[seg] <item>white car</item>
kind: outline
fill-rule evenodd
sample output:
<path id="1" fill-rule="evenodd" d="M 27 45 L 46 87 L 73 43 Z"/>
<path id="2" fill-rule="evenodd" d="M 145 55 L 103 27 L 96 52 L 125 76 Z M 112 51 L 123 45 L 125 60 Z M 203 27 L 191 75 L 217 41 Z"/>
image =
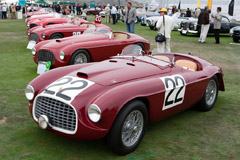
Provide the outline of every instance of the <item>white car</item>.
<path id="1" fill-rule="evenodd" d="M 180 27 L 181 22 L 184 20 L 187 20 L 192 19 L 194 18 L 186 17 L 180 17 L 180 13 L 178 12 L 174 14 L 173 13 L 172 18 L 174 22 L 174 29 L 179 29 Z M 147 25 L 149 26 L 151 30 L 156 30 L 156 24 L 159 18 L 159 16 L 155 16 L 151 17 L 148 17 L 146 20 Z"/>

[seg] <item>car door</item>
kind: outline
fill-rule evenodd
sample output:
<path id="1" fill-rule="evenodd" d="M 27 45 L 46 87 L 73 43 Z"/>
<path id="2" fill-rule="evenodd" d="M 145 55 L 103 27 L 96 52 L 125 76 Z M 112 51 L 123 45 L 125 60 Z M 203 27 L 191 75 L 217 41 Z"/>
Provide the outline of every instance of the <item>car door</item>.
<path id="1" fill-rule="evenodd" d="M 228 18 L 224 16 L 222 18 L 221 24 L 221 28 L 220 33 L 229 33 L 230 27 L 230 22 Z"/>

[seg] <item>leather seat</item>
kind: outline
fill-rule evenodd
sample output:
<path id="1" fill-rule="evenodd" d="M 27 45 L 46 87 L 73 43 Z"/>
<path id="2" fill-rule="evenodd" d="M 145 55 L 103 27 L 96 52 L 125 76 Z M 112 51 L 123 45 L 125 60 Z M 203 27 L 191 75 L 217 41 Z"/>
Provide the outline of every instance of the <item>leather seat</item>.
<path id="1" fill-rule="evenodd" d="M 129 38 L 127 34 L 121 33 L 113 33 L 114 37 L 114 38 L 119 39 L 128 39 Z"/>
<path id="2" fill-rule="evenodd" d="M 188 60 L 177 60 L 175 63 L 175 64 L 184 68 L 188 70 L 197 71 L 197 64 L 195 62 Z"/>
<path id="3" fill-rule="evenodd" d="M 170 58 L 166 56 L 159 55 L 155 55 L 152 57 L 165 61 L 170 62 Z"/>

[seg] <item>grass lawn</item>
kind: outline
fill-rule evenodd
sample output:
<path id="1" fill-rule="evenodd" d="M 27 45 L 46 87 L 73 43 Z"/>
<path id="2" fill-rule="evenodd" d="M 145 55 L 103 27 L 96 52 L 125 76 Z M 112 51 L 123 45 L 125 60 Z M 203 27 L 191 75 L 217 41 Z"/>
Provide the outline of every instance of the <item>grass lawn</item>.
<path id="1" fill-rule="evenodd" d="M 146 134 L 141 144 L 134 153 L 124 156 L 119 156 L 112 153 L 103 140 L 93 141 L 87 141 L 73 140 L 62 137 L 40 129 L 31 118 L 28 107 L 28 102 L 24 94 L 24 90 L 26 86 L 33 78 L 37 76 L 36 72 L 37 66 L 33 61 L 31 53 L 26 47 L 28 42 L 26 32 L 27 28 L 25 24 L 24 20 L 1 20 L 0 23 L 0 114 L 0 160 L 31 159 L 36 160 L 40 159 L 63 160 L 121 160 L 150 160 L 167 159 L 174 160 L 179 159 L 184 160 L 188 159 L 195 160 L 207 159 L 212 160 L 216 159 L 225 160 L 229 159 L 236 160 L 240 159 L 240 96 L 239 92 L 240 86 L 240 46 L 234 45 L 230 45 L 232 38 L 227 35 L 221 37 L 221 45 L 214 45 L 214 36 L 207 37 L 207 44 L 199 44 L 197 36 L 182 36 L 176 31 L 172 32 L 171 46 L 172 52 L 186 53 L 191 52 L 195 55 L 207 60 L 222 68 L 224 73 L 225 88 L 226 92 L 220 92 L 216 105 L 212 111 L 204 113 L 191 109 L 171 117 L 159 122 L 149 124 Z M 147 27 L 143 27 L 136 23 L 135 32 L 147 39 L 151 42 L 151 49 L 156 47 L 154 37 L 158 32 L 152 31 Z M 114 30 L 126 31 L 125 25 L 120 22 L 117 25 L 107 24 Z M 94 17 L 89 17 L 90 21 Z"/>

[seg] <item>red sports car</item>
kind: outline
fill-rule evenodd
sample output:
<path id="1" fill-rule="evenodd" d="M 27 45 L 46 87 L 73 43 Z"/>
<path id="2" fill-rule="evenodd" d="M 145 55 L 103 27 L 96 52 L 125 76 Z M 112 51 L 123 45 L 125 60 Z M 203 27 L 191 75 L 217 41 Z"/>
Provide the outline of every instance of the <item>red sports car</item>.
<path id="1" fill-rule="evenodd" d="M 47 40 L 52 39 L 57 39 L 72 36 L 81 35 L 86 29 L 91 28 L 97 28 L 99 27 L 108 29 L 106 30 L 110 30 L 112 29 L 102 24 L 97 24 L 89 23 L 89 22 L 82 19 L 78 19 L 72 23 L 67 23 L 51 25 L 46 26 L 42 27 L 41 26 L 30 29 L 27 34 L 28 34 L 28 37 L 29 43 L 27 47 L 28 49 L 32 49 L 36 44 L 36 43 Z"/>
<path id="2" fill-rule="evenodd" d="M 41 8 L 40 10 L 32 12 L 27 12 L 26 15 L 27 19 L 28 18 L 34 15 L 38 15 L 47 14 L 53 11 L 52 10 L 51 8 Z"/>
<path id="3" fill-rule="evenodd" d="M 53 13 L 55 14 L 51 13 L 47 13 L 49 14 L 35 15 L 33 16 L 25 19 L 26 24 L 29 28 L 30 22 L 30 21 L 37 20 L 42 20 L 48 18 L 55 18 L 56 16 L 60 16 L 60 14 Z"/>
<path id="4" fill-rule="evenodd" d="M 110 29 L 106 29 L 102 27 L 96 28 L 98 29 L 93 28 L 86 31 L 83 35 L 48 41 L 41 42 L 35 46 L 32 51 L 35 63 L 51 61 L 52 67 L 56 67 L 65 66 L 71 64 L 76 64 L 92 62 L 98 62 L 107 59 L 112 56 L 114 56 L 121 52 L 124 47 L 130 44 L 137 44 L 141 46 L 145 50 L 149 50 L 150 46 L 149 42 L 143 38 L 137 35 L 123 32 L 111 32 Z"/>
<path id="5" fill-rule="evenodd" d="M 194 56 L 183 54 L 173 53 L 150 55 L 141 55 L 140 48 L 134 51 L 132 45 L 125 50 L 130 54 L 122 54 L 105 61 L 94 63 L 90 63 L 58 68 L 47 72 L 37 77 L 27 85 L 25 92 L 26 96 L 29 101 L 29 110 L 35 122 L 42 128 L 67 137 L 85 139 L 99 139 L 107 136 L 107 141 L 113 151 L 122 155 L 127 154 L 135 150 L 140 143 L 145 133 L 148 122 L 158 121 L 167 117 L 196 105 L 203 111 L 208 111 L 212 109 L 217 99 L 218 94 L 218 90 L 224 91 L 224 86 L 222 70 L 206 61 Z"/>
<path id="6" fill-rule="evenodd" d="M 73 17 L 63 16 L 58 16 L 60 17 L 56 16 L 58 17 L 50 18 L 38 19 L 30 21 L 28 26 L 28 30 L 38 26 L 40 26 L 44 27 L 48 25 L 58 24 L 67 23 L 74 23 L 74 21 L 75 21 Z M 78 23 L 80 23 L 89 22 L 83 19 L 78 19 Z"/>

